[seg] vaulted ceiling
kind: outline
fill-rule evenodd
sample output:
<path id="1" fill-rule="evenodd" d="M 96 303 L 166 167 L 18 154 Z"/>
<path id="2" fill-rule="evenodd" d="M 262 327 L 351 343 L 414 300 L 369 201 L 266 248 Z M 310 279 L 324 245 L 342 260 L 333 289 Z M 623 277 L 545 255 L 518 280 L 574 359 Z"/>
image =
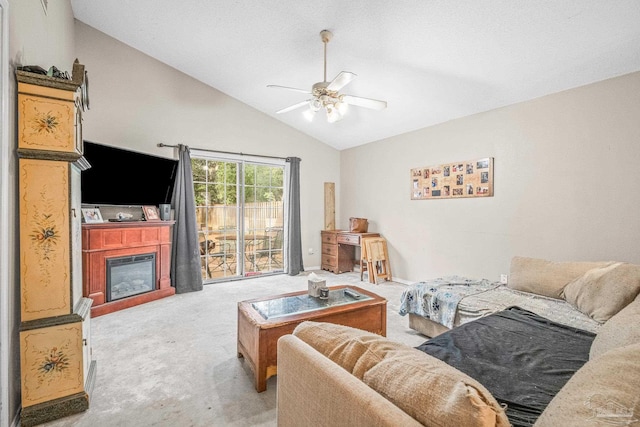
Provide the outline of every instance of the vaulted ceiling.
<path id="1" fill-rule="evenodd" d="M 600 0 L 458 0 L 314 0 L 71 0 L 74 14 L 78 20 L 337 149 L 345 149 L 447 121 L 640 70 L 640 2 L 633 0 L 604 1 Z M 330 123 L 319 113 L 311 123 L 303 117 L 304 107 L 282 114 L 275 111 L 310 98 L 303 93 L 266 87 L 270 84 L 310 90 L 312 85 L 323 80 L 323 46 L 319 34 L 325 28 L 335 35 L 327 47 L 327 81 L 343 70 L 357 74 L 357 78 L 342 89 L 341 93 L 388 101 L 388 107 L 380 112 L 352 105 L 341 121 Z"/>

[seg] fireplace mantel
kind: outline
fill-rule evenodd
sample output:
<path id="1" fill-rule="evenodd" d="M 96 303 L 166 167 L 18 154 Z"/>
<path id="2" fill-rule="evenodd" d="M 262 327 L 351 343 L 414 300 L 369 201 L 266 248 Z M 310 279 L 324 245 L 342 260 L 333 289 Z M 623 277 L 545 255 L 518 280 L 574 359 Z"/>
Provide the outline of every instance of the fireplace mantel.
<path id="1" fill-rule="evenodd" d="M 171 287 L 170 278 L 171 243 L 171 227 L 176 221 L 136 221 L 134 222 L 111 222 L 82 224 L 83 291 L 83 295 L 94 300 L 91 310 L 92 317 L 98 316 L 134 306 L 175 294 L 175 288 Z M 107 289 L 106 268 L 106 259 L 153 253 L 156 257 L 156 285 L 154 290 L 141 294 L 109 302 L 106 296 Z"/>

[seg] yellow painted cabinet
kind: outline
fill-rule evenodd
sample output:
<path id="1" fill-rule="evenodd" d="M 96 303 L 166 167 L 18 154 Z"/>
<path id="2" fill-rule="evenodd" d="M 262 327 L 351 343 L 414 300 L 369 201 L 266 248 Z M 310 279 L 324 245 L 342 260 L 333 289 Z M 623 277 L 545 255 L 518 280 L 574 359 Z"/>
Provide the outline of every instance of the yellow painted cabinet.
<path id="1" fill-rule="evenodd" d="M 21 317 L 20 334 L 22 399 L 21 426 L 32 426 L 86 410 L 89 404 L 89 394 L 95 378 L 95 361 L 91 360 L 90 319 L 91 299 L 81 297 L 82 284 L 80 198 L 81 170 L 88 166 L 82 157 L 81 114 L 77 102 L 79 82 L 71 81 L 17 71 L 18 89 L 18 169 L 20 237 L 20 289 Z"/>

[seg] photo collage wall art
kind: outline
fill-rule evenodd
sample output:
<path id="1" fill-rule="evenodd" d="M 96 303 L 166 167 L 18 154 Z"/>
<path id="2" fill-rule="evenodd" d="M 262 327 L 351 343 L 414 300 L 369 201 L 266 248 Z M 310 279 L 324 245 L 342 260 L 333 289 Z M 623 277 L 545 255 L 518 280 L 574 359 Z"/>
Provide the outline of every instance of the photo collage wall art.
<path id="1" fill-rule="evenodd" d="M 483 158 L 470 161 L 448 163 L 434 166 L 411 169 L 411 200 L 477 197 L 493 197 L 493 158 Z"/>

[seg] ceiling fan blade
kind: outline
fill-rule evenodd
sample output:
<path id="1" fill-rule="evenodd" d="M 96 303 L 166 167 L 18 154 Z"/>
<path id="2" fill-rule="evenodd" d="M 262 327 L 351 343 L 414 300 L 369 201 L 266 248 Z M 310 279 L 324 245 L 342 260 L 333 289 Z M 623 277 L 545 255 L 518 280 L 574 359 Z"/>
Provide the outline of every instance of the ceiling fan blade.
<path id="1" fill-rule="evenodd" d="M 311 94 L 312 93 L 308 90 L 295 88 L 283 86 L 275 85 L 267 85 L 267 87 L 272 88 L 277 88 L 290 90 L 307 94 Z"/>
<path id="2" fill-rule="evenodd" d="M 338 91 L 352 81 L 357 75 L 351 72 L 346 71 L 342 71 L 331 81 L 327 87 L 328 90 L 334 91 Z"/>
<path id="3" fill-rule="evenodd" d="M 303 101 L 285 108 L 280 110 L 276 111 L 276 114 L 279 114 L 288 112 L 304 106 L 310 104 L 308 103 L 312 100 L 310 99 Z"/>
<path id="4" fill-rule="evenodd" d="M 377 110 L 381 110 L 387 107 L 387 102 L 385 101 L 378 100 L 347 95 L 342 95 L 342 101 L 348 104 Z"/>

